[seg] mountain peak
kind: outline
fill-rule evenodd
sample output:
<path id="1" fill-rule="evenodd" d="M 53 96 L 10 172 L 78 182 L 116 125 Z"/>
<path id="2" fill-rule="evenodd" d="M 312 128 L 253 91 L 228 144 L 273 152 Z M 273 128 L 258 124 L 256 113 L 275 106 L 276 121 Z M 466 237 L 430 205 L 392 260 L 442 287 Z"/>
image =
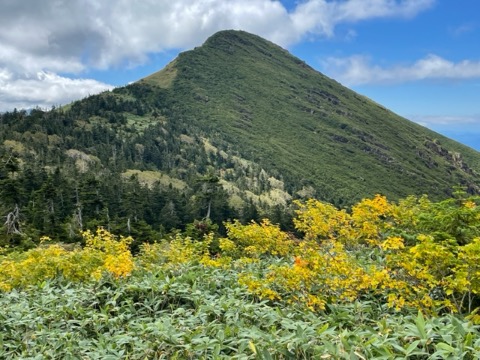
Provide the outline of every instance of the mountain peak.
<path id="1" fill-rule="evenodd" d="M 211 36 L 205 41 L 204 45 L 209 46 L 214 46 L 220 44 L 226 43 L 233 44 L 252 44 L 260 42 L 267 43 L 272 46 L 279 46 L 257 35 L 241 30 L 223 30 L 217 32 Z"/>
<path id="2" fill-rule="evenodd" d="M 225 30 L 212 35 L 199 47 L 182 53 L 163 70 L 145 79 L 145 83 L 167 90 L 158 95 L 164 103 L 155 102 L 165 111 L 165 118 L 183 128 L 183 134 L 190 139 L 201 138 L 216 149 L 218 164 L 231 157 L 242 158 L 273 175 L 284 183 L 283 189 L 291 196 L 313 188 L 316 196 L 339 205 L 354 202 L 363 197 L 380 193 L 396 198 L 414 194 L 428 193 L 434 196 L 448 195 L 454 185 L 466 185 L 472 191 L 478 191 L 476 180 L 480 171 L 480 157 L 477 152 L 396 115 L 382 106 L 328 78 L 279 46 L 254 34 L 237 30 Z M 225 154 L 223 160 L 218 157 L 220 153 Z"/>
<path id="3" fill-rule="evenodd" d="M 212 63 L 218 64 L 220 58 L 222 66 L 235 66 L 242 61 L 249 63 L 257 63 L 251 68 L 269 68 L 268 62 L 278 63 L 283 61 L 291 64 L 295 67 L 299 66 L 310 71 L 315 71 L 302 60 L 294 56 L 281 47 L 257 35 L 241 30 L 222 30 L 212 35 L 200 46 L 193 49 L 180 53 L 178 57 L 163 69 L 141 80 L 145 80 L 150 83 L 165 88 L 170 85 L 177 74 L 177 70 L 183 65 L 187 67 L 191 67 L 192 63 L 197 63 L 203 59 L 216 58 Z"/>
<path id="4" fill-rule="evenodd" d="M 232 54 L 234 53 L 236 49 L 250 50 L 250 51 L 254 49 L 270 57 L 282 56 L 286 56 L 294 58 L 303 63 L 303 62 L 292 55 L 286 50 L 276 44 L 257 35 L 241 30 L 222 30 L 209 37 L 204 43 L 202 47 L 210 49 L 222 50 Z"/>
<path id="5" fill-rule="evenodd" d="M 225 30 L 216 33 L 207 39 L 202 46 L 180 54 L 173 66 L 178 72 L 174 82 L 175 92 L 180 93 L 185 109 L 184 115 L 207 132 L 219 134 L 224 146 L 232 148 L 232 144 L 242 144 L 236 151 L 267 169 L 276 169 L 286 178 L 300 180 L 313 187 L 330 200 L 333 193 L 342 198 L 352 197 L 356 200 L 363 195 L 379 192 L 395 197 L 424 192 L 447 193 L 455 184 L 474 184 L 469 178 L 473 175 L 455 165 L 453 153 L 462 153 L 470 167 L 480 173 L 478 154 L 463 146 L 396 115 L 382 106 L 328 78 L 279 46 L 259 36 L 241 30 Z M 443 151 L 436 151 L 431 145 L 435 141 L 440 141 Z M 443 184 L 439 188 L 438 178 Z M 297 189 L 298 185 L 292 185 L 292 189 Z M 396 178 L 395 184 L 389 181 Z"/>

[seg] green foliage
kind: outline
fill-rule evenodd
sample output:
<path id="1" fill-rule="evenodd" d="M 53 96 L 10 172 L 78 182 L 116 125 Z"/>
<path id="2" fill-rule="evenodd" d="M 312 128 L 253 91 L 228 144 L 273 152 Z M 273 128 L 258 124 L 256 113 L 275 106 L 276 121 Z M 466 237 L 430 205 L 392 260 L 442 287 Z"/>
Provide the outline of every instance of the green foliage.
<path id="1" fill-rule="evenodd" d="M 125 280 L 116 280 L 106 277 L 96 284 L 68 283 L 61 280 L 47 281 L 37 287 L 5 294 L 0 298 L 0 357 L 4 359 L 43 357 L 48 359 L 73 358 L 106 359 L 111 358 L 146 359 L 196 359 L 201 358 L 224 359 L 310 359 L 314 358 L 337 359 L 384 359 L 412 357 L 437 359 L 454 358 L 474 359 L 480 356 L 480 331 L 467 322 L 450 315 L 435 317 L 425 317 L 415 312 L 398 314 L 388 311 L 372 302 L 364 301 L 341 305 L 332 305 L 320 316 L 293 305 L 277 304 L 273 306 L 264 301 L 254 301 L 244 287 L 238 285 L 236 271 L 192 265 L 188 265 L 181 268 L 152 273 L 140 272 Z"/>
<path id="2" fill-rule="evenodd" d="M 474 238 L 480 236 L 480 229 L 477 222 L 480 218 L 480 197 L 467 194 L 464 189 L 460 188 L 454 192 L 455 197 L 431 204 L 418 214 L 418 223 L 417 227 L 426 233 L 431 234 L 437 241 L 446 240 L 452 240 L 460 245 L 464 245 L 468 243 Z"/>

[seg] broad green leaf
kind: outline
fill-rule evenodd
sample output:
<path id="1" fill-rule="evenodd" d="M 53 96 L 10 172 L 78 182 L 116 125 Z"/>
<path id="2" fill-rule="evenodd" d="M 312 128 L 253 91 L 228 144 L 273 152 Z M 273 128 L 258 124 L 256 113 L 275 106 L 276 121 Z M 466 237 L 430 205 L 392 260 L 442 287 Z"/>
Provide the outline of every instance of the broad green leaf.
<path id="1" fill-rule="evenodd" d="M 451 354 L 453 354 L 455 352 L 455 348 L 448 344 L 443 342 L 441 342 L 435 345 L 437 349 L 441 349 L 447 351 Z"/>
<path id="2" fill-rule="evenodd" d="M 417 316 L 415 319 L 415 323 L 419 333 L 421 337 L 421 339 L 426 340 L 427 338 L 427 334 L 425 330 L 425 320 L 421 311 L 419 311 Z"/>

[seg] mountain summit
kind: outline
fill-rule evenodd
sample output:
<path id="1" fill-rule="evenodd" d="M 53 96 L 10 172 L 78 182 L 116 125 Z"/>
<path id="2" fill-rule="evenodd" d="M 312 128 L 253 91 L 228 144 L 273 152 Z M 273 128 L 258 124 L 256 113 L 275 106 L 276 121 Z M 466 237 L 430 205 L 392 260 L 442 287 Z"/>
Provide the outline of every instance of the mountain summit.
<path id="1" fill-rule="evenodd" d="M 225 151 L 232 150 L 266 170 L 280 174 L 289 192 L 293 194 L 306 188 L 314 189 L 317 196 L 337 203 L 350 202 L 375 193 L 382 193 L 395 198 L 412 194 L 426 193 L 439 196 L 446 195 L 454 185 L 463 184 L 476 192 L 480 162 L 480 153 L 403 118 L 318 72 L 280 47 L 260 37 L 241 31 L 221 31 L 208 39 L 202 46 L 183 53 L 163 70 L 144 79 L 138 83 L 168 89 L 169 94 L 175 101 L 175 116 L 190 124 L 220 149 Z"/>

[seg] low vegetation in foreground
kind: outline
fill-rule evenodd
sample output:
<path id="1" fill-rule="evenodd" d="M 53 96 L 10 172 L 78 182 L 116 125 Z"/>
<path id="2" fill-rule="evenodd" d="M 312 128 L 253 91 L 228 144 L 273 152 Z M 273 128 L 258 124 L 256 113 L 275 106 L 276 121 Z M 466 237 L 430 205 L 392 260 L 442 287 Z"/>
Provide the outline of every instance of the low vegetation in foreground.
<path id="1" fill-rule="evenodd" d="M 104 229 L 84 232 L 83 247 L 67 248 L 43 236 L 37 248 L 22 252 L 5 252 L 0 257 L 0 358 L 55 359 L 59 358 L 98 359 L 196 359 L 200 358 L 279 359 L 315 358 L 320 359 L 475 359 L 480 357 L 480 297 L 480 199 L 457 191 L 455 198 L 433 203 L 426 197 L 410 197 L 393 204 L 381 195 L 360 201 L 347 211 L 316 200 L 298 202 L 294 224 L 300 236 L 285 232 L 267 220 L 243 224 L 237 221 L 226 224 L 227 236 L 222 238 L 211 233 L 198 240 L 180 233 L 167 240 L 142 245 L 137 253 L 131 254 L 131 237 L 116 237 Z"/>

